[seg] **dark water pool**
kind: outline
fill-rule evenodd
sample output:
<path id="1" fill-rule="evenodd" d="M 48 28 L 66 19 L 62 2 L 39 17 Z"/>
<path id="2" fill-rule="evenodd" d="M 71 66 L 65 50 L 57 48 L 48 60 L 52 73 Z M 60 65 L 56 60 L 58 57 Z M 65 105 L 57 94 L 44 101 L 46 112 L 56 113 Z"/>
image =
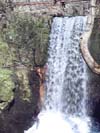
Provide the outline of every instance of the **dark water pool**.
<path id="1" fill-rule="evenodd" d="M 99 122 L 96 120 L 92 120 L 91 131 L 90 133 L 100 133 L 100 122 Z"/>

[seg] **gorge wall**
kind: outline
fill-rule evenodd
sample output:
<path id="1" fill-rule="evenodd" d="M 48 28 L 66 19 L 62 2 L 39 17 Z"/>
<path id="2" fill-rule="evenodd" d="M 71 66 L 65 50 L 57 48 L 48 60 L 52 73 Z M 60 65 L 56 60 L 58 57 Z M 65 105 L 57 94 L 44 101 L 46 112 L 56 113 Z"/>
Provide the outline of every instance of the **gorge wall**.
<path id="1" fill-rule="evenodd" d="M 1 84 L 0 91 L 0 133 L 23 133 L 25 129 L 29 128 L 33 122 L 35 118 L 39 112 L 41 108 L 41 103 L 40 94 L 44 94 L 40 88 L 43 86 L 42 82 L 44 82 L 43 75 L 42 73 L 42 77 L 37 69 L 42 69 L 44 66 L 47 59 L 47 53 L 49 32 L 50 30 L 49 20 L 50 19 L 46 18 L 39 17 L 35 19 L 30 15 L 25 13 L 22 15 L 18 13 L 14 13 L 10 5 L 9 7 L 7 3 L 2 3 L 2 1 L 1 0 L 0 9 L 1 18 L 0 25 L 0 59 L 1 57 L 0 64 L 0 86 Z"/>
<path id="2" fill-rule="evenodd" d="M 44 76 L 45 72 L 41 73 L 39 72 L 45 70 L 44 66 L 47 60 L 48 54 L 48 43 L 51 24 L 53 16 L 70 16 L 85 15 L 89 14 L 89 10 L 91 6 L 89 0 L 71 0 L 65 1 L 65 7 L 62 7 L 59 1 L 55 6 L 53 1 L 40 1 L 30 0 L 30 2 L 26 1 L 21 1 L 17 0 L 17 1 L 14 0 L 12 4 L 0 2 L 0 30 L 2 34 L 0 34 L 0 59 L 1 57 L 0 64 L 0 85 L 3 85 L 0 89 L 0 133 L 24 133 L 22 132 L 34 123 L 30 122 L 33 121 L 39 112 L 41 108 L 41 102 L 44 99 L 40 97 L 44 95 L 43 88 L 43 82 L 45 81 Z M 99 24 L 100 4 L 97 0 L 96 11 L 96 17 L 93 30 L 90 41 L 90 45 L 89 47 L 90 51 L 93 56 L 99 64 L 100 59 L 99 55 L 100 51 L 100 46 L 99 27 L 98 29 Z M 90 89 L 89 95 L 90 97 L 89 102 L 91 107 L 95 102 L 95 105 L 99 107 L 100 99 L 100 86 L 99 84 L 100 80 L 100 76 L 94 74 L 89 70 L 88 70 L 90 77 L 88 85 L 89 91 Z M 95 116 L 90 110 L 89 115 Z M 95 108 L 92 109 L 95 110 Z"/>

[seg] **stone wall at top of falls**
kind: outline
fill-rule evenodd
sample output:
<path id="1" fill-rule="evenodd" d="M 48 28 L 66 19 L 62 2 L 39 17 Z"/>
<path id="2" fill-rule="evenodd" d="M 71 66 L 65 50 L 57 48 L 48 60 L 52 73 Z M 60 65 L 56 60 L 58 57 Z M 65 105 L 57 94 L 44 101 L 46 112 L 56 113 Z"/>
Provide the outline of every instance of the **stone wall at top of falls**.
<path id="1" fill-rule="evenodd" d="M 69 1 L 71 0 L 67 1 L 65 0 L 65 7 L 63 10 L 62 8 L 60 4 L 61 3 L 56 3 L 55 6 L 53 0 L 52 1 L 48 0 L 32 0 L 29 2 L 28 2 L 25 0 L 17 0 L 13 2 L 16 2 L 14 3 L 18 2 L 16 7 L 15 10 L 18 11 L 25 11 L 30 12 L 30 9 L 32 13 L 36 13 L 40 15 L 46 14 L 47 15 L 58 15 L 58 14 L 70 16 L 80 15 L 84 15 L 86 14 L 89 7 L 89 1 L 85 0 L 86 1 L 80 0 L 73 0 Z M 46 3 L 40 4 L 43 2 L 44 2 Z M 42 2 L 40 3 L 38 2 Z M 26 6 L 25 4 L 26 2 Z"/>
<path id="2" fill-rule="evenodd" d="M 42 16 L 45 15 L 49 15 L 47 16 L 52 15 L 52 16 L 56 15 L 59 16 L 57 15 L 72 16 L 83 15 L 87 15 L 89 12 L 89 10 L 91 6 L 90 4 L 90 0 L 65 0 L 65 7 L 62 7 L 61 4 L 60 0 L 57 0 L 59 1 L 55 4 L 54 5 L 54 0 L 50 1 L 51 0 L 31 0 L 29 1 L 25 0 L 14 0 L 14 2 L 16 5 L 15 11 L 17 12 L 21 11 L 20 12 L 24 11 L 22 12 L 29 12 L 33 14 Z M 97 4 L 97 8 L 96 13 L 98 16 L 100 12 L 100 4 L 98 0 Z"/>
<path id="3" fill-rule="evenodd" d="M 0 41 L 0 67 L 4 67 L 4 70 L 9 68 L 14 70 L 15 74 L 17 74 L 17 76 L 13 77 L 11 73 L 11 78 L 9 71 L 4 71 L 0 68 L 0 76 L 4 76 L 2 78 L 0 77 L 0 84 L 3 84 L 2 89 L 0 86 L 0 90 L 3 90 L 2 93 L 0 91 L 0 105 L 3 105 L 3 109 L 6 103 L 7 103 L 9 99 L 11 101 L 9 105 L 2 111 L 0 110 L 3 113 L 0 113 L 0 133 L 4 132 L 7 133 L 23 133 L 23 128 L 24 130 L 27 126 L 34 113 L 34 111 L 36 115 L 37 102 L 37 98 L 39 95 L 39 78 L 36 72 L 32 71 L 31 72 L 30 79 L 32 79 L 30 82 L 30 87 L 29 84 L 27 74 L 30 67 L 28 67 L 34 64 L 34 62 L 32 62 L 33 58 L 32 49 L 28 51 L 31 47 L 28 46 L 35 46 L 33 45 L 36 44 L 36 63 L 39 65 L 44 64 L 45 61 L 43 61 L 47 56 L 46 54 L 48 45 L 47 44 L 48 40 L 49 28 L 48 21 L 47 17 L 51 15 L 56 15 L 61 12 L 61 14 L 63 10 L 64 15 L 69 16 L 81 15 L 85 15 L 86 12 L 88 12 L 89 4 L 87 1 L 75 0 L 78 2 L 74 2 L 66 3 L 66 8 L 64 9 L 58 5 L 41 5 L 30 6 L 27 5 L 23 6 L 19 5 L 19 6 L 15 5 L 14 11 L 20 14 L 20 18 L 16 17 L 13 19 L 18 19 L 18 21 L 13 21 L 12 25 L 9 25 L 9 27 L 5 27 L 7 26 L 5 21 L 10 19 L 8 6 L 6 7 L 3 6 L 6 11 L 2 13 L 2 9 L 0 6 L 0 24 L 2 20 L 2 22 L 4 30 L 4 32 L 0 32 L 0 33 L 4 33 L 6 32 L 7 39 L 10 39 L 9 45 L 4 43 Z M 29 21 L 27 22 L 29 19 L 26 14 L 29 12 L 32 16 L 36 16 L 35 21 L 37 18 L 38 23 L 36 23 L 37 30 L 32 30 L 35 31 L 37 36 L 37 37 L 36 41 L 32 34 L 35 32 L 31 34 L 32 26 L 28 26 L 34 24 L 33 20 L 32 23 Z M 96 93 L 95 88 L 97 88 L 96 86 L 93 86 L 89 89 L 93 88 L 92 90 L 94 89 L 93 93 L 100 95 L 100 86 L 98 86 L 98 91 Z M 25 40 L 25 42 L 22 40 L 27 39 L 31 40 L 26 36 L 30 34 L 32 35 L 32 36 L 27 36 L 32 39 L 31 44 L 30 42 Z M 37 17 L 39 14 L 42 18 L 46 16 L 46 20 L 41 19 Z M 15 79 L 15 86 L 13 86 L 12 77 Z M 27 67 L 22 67 L 24 66 L 20 64 L 23 63 L 27 64 Z M 13 65 L 19 65 L 16 70 Z M 10 97 L 7 97 L 8 91 L 11 92 L 9 96 Z M 15 39 L 13 43 L 11 42 L 12 36 L 14 40 Z M 12 26 L 16 27 L 14 28 L 16 29 L 11 29 Z M 24 19 L 22 14 L 26 15 Z M 90 84 L 94 84 L 92 80 Z M 11 86 L 7 86 L 10 82 Z M 17 46 L 21 47 L 19 48 L 17 50 Z M 97 81 L 96 80 L 95 85 L 97 85 Z M 19 39 L 14 38 L 16 37 L 15 36 L 19 38 Z M 17 41 L 19 42 L 15 43 L 16 39 Z M 98 79 L 98 85 L 100 81 Z M 38 3 L 39 0 L 35 1 Z M 29 43 L 30 45 L 25 45 Z M 95 98 L 98 96 L 96 94 Z M 27 34 L 22 34 L 22 33 L 26 33 Z M 32 42 L 35 42 L 34 44 Z M 68 0 L 71 1 L 73 0 Z M 7 17 L 8 19 L 5 18 Z M 24 20 L 26 21 L 21 21 Z M 27 27 L 29 28 L 24 28 Z M 18 32 L 13 32 L 16 31 Z"/>

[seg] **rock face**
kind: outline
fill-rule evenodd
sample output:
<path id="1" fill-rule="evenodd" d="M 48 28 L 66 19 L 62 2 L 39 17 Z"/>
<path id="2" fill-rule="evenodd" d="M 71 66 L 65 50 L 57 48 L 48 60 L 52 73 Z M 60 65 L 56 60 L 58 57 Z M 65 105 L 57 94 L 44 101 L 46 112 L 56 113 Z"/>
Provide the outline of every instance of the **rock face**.
<path id="1" fill-rule="evenodd" d="M 91 108 L 89 114 L 90 115 L 100 122 L 100 75 L 94 74 L 92 71 L 88 70 L 89 74 L 88 88 L 89 92 L 89 108 Z M 99 29 L 100 24 L 100 20 L 99 18 L 95 18 L 94 23 L 94 24 L 91 36 L 89 40 L 89 49 L 91 54 L 97 63 L 100 64 L 100 27 Z"/>
<path id="2" fill-rule="evenodd" d="M 40 84 L 39 83 L 39 74 L 34 71 L 30 71 L 29 76 L 29 83 L 30 89 L 29 91 L 32 92 L 28 94 L 30 94 L 30 96 L 27 94 L 25 90 L 26 88 L 21 88 L 22 86 L 20 88 L 20 84 L 24 83 L 18 80 L 16 85 L 16 89 L 14 91 L 14 98 L 10 104 L 4 109 L 0 115 L 0 132 L 3 133 L 23 133 L 23 131 L 33 124 L 34 118 L 33 120 L 33 116 L 36 117 L 40 110 L 38 105 L 40 96 L 39 89 Z M 26 87 L 26 84 L 24 84 L 23 87 Z M 28 89 L 27 87 L 27 91 L 28 91 Z"/>
<path id="3" fill-rule="evenodd" d="M 10 104 L 10 101 L 11 103 L 14 98 L 14 94 L 13 91 L 14 87 L 15 87 L 13 82 L 11 78 L 11 76 L 12 72 L 10 70 L 4 69 L 0 69 L 0 112 L 6 107 Z"/>
<path id="4" fill-rule="evenodd" d="M 52 16 L 58 15 L 60 16 L 65 15 L 63 16 L 68 16 L 85 15 L 89 13 L 89 9 L 90 5 L 88 0 L 84 1 L 75 1 L 66 1 L 64 9 L 60 4 L 53 5 L 53 1 L 48 4 L 34 5 L 36 6 L 30 5 L 17 5 L 11 15 L 7 15 L 8 13 L 8 5 L 4 6 L 7 12 L 0 12 L 1 16 L 1 20 L 2 24 L 0 24 L 0 31 L 4 34 L 0 34 L 0 133 L 23 133 L 24 130 L 31 126 L 34 120 L 33 116 L 36 117 L 39 112 L 41 108 L 41 103 L 43 102 L 44 90 L 44 85 L 43 87 L 45 71 L 44 66 L 46 62 L 48 54 L 47 55 L 48 47 L 49 34 L 52 18 Z M 91 77 L 88 84 L 94 84 L 89 87 L 90 93 L 90 99 L 93 99 L 95 103 L 99 103 L 100 98 L 99 94 L 99 90 L 100 86 L 96 84 L 99 84 L 99 76 L 95 75 L 90 72 Z M 90 47 L 90 52 L 97 61 L 99 58 L 99 53 L 97 41 L 99 45 L 98 39 L 94 39 L 93 37 L 99 37 L 99 30 L 95 30 L 95 27 L 94 27 L 90 43 L 96 43 L 95 47 L 97 47 L 96 54 L 94 54 L 95 49 L 92 44 Z M 97 11 L 97 18 L 100 10 L 98 6 Z M 99 25 L 96 18 L 96 28 Z M 93 94 L 95 91 L 96 87 L 96 91 L 95 95 Z M 90 112 L 91 115 L 94 112 Z M 6 23 L 6 19 L 8 20 Z M 34 1 L 29 1 L 32 2 Z"/>
<path id="5" fill-rule="evenodd" d="M 87 15 L 89 14 L 89 10 L 91 6 L 90 1 L 92 0 L 64 0 L 64 5 L 66 6 L 62 6 L 61 1 L 62 0 L 58 0 L 58 3 L 57 0 L 43 0 L 45 1 L 41 0 L 37 1 L 38 0 L 34 0 L 27 2 L 25 0 L 19 1 L 21 0 L 15 0 L 14 2 L 16 3 L 16 7 L 14 8 L 15 12 L 20 12 L 20 13 L 24 12 L 28 12 L 33 14 L 34 15 L 39 16 L 43 15 L 42 16 L 46 15 L 44 16 L 55 16 L 53 15 L 60 16 L 68 16 L 83 15 Z M 100 11 L 100 1 L 98 0 L 96 0 L 96 17 L 99 17 Z"/>
<path id="6" fill-rule="evenodd" d="M 30 16 L 32 15 L 26 14 L 14 14 L 11 16 L 12 20 L 6 23 L 6 27 L 2 27 L 0 30 L 2 34 L 0 34 L 0 122 L 0 133 L 23 133 L 25 129 L 29 128 L 34 121 L 34 117 L 36 117 L 39 112 L 41 108 L 40 89 L 42 84 L 43 87 L 41 76 L 35 68 L 40 67 L 42 68 L 44 66 L 47 59 L 48 39 L 50 28 L 49 23 L 49 19 L 48 17 L 44 18 L 39 17 L 37 18 Z"/>
<path id="7" fill-rule="evenodd" d="M 15 9 L 14 7 L 15 12 L 29 12 L 33 14 L 39 16 L 37 15 L 42 16 L 40 15 L 44 16 L 43 15 L 49 16 L 52 15 L 50 16 L 58 15 L 56 16 L 61 15 L 68 16 L 83 15 L 87 15 L 89 12 L 90 6 L 91 8 L 90 0 L 64 0 L 64 5 L 66 6 L 62 6 L 61 2 L 60 0 L 56 1 L 52 0 L 54 1 L 45 0 L 47 1 L 40 1 L 42 0 L 38 1 L 34 0 L 34 1 L 27 2 L 24 0 L 22 1 L 18 0 L 16 4 L 16 2 L 15 0 L 16 5 Z M 100 4 L 98 0 L 97 2 L 96 11 L 96 15 L 98 16 L 100 12 Z"/>
<path id="8" fill-rule="evenodd" d="M 12 58 L 14 57 L 11 57 L 7 43 L 5 43 L 1 40 L 3 39 L 0 39 L 0 113 L 11 101 L 12 103 L 13 97 L 14 99 L 14 95 L 13 91 L 15 87 L 12 77 L 13 76 L 13 72 L 11 70 L 4 68 L 6 64 L 7 65 L 11 65 L 12 63 Z"/>
<path id="9" fill-rule="evenodd" d="M 88 112 L 89 116 L 93 116 L 92 117 L 99 120 L 100 123 L 100 75 L 94 74 L 90 69 L 86 70 L 88 71 L 88 76 L 89 74 L 87 86 L 88 90 L 88 100 L 87 104 Z"/>

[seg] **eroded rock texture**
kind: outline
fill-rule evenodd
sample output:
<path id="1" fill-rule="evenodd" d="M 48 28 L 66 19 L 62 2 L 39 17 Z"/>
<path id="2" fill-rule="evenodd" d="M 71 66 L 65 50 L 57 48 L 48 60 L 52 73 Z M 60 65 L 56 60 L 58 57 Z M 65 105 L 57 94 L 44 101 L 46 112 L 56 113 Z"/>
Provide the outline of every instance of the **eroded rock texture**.
<path id="1" fill-rule="evenodd" d="M 16 79 L 16 87 L 14 91 L 13 90 L 14 96 L 14 98 L 13 99 L 0 114 L 0 133 L 23 133 L 25 129 L 26 129 L 33 124 L 34 120 L 34 117 L 36 117 L 40 110 L 39 105 L 39 100 L 40 96 L 39 89 L 40 85 L 39 76 L 37 72 L 33 71 L 32 70 L 30 74 L 29 72 L 29 88 L 27 88 L 27 90 L 25 90 L 27 86 L 25 83 L 25 78 L 22 83 L 21 79 L 19 82 L 19 79 Z M 22 85 L 23 83 L 23 87 L 22 89 Z M 29 92 L 27 92 L 28 90 L 29 89 Z M 30 94 L 27 94 L 28 93 Z"/>
<path id="2" fill-rule="evenodd" d="M 79 1 L 75 3 L 71 1 L 71 3 L 67 1 L 65 6 L 63 9 L 60 4 L 56 5 L 28 6 L 24 6 L 20 11 L 18 8 L 23 6 L 20 6 L 15 8 L 11 7 L 14 10 L 11 14 L 11 10 L 8 10 L 8 5 L 1 6 L 0 11 L 0 34 L 0 49 L 0 133 L 23 133 L 25 129 L 26 129 L 32 125 L 34 121 L 34 117 L 36 117 L 39 112 L 41 108 L 41 102 L 43 102 L 44 88 L 43 84 L 44 80 L 44 75 L 45 73 L 43 68 L 46 62 L 48 55 L 47 53 L 48 49 L 49 32 L 50 30 L 52 16 L 57 15 L 64 16 L 68 16 L 85 15 L 89 13 L 89 9 L 90 5 L 88 0 L 86 1 Z M 90 72 L 90 78 L 88 83 L 88 87 L 90 91 L 89 93 L 90 99 L 88 100 L 91 108 L 95 102 L 99 108 L 100 92 L 100 88 L 99 81 L 100 77 Z M 93 30 L 94 32 L 90 42 L 91 44 L 90 51 L 94 58 L 99 62 L 99 46 L 96 44 L 99 43 L 98 39 L 92 38 L 95 36 L 96 38 L 99 37 L 99 30 Z M 93 116 L 93 112 L 88 113 Z M 93 42 L 97 45 L 91 45 Z M 97 15 L 99 11 L 97 8 Z M 93 47 L 94 46 L 96 47 L 96 49 Z M 29 12 L 31 9 L 31 13 Z M 98 29 L 98 21 L 97 24 Z M 95 108 L 92 109 L 95 110 Z"/>
<path id="3" fill-rule="evenodd" d="M 1 23 L 0 36 L 0 133 L 23 133 L 25 129 L 28 129 L 33 123 L 35 118 L 38 114 L 41 108 L 40 87 L 41 89 L 42 81 L 41 76 L 36 69 L 41 67 L 42 69 L 45 64 L 47 59 L 48 40 L 50 28 L 49 22 L 49 18 L 33 17 L 31 15 L 22 13 L 24 15 L 16 14 L 11 15 L 12 18 L 11 21 L 5 21 L 6 27 L 4 27 Z M 5 18 L 7 17 L 5 12 Z"/>

